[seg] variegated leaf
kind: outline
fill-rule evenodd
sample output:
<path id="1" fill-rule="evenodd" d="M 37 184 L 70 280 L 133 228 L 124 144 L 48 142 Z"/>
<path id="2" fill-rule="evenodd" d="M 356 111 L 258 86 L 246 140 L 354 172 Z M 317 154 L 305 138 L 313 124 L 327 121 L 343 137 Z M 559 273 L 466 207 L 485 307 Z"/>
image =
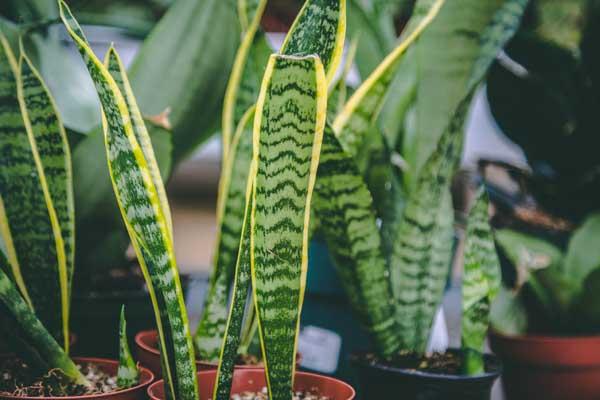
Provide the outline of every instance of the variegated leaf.
<path id="1" fill-rule="evenodd" d="M 196 348 L 201 359 L 206 360 L 217 360 L 219 356 L 226 325 L 228 308 L 227 304 L 232 280 L 236 265 L 246 202 L 245 191 L 252 154 L 252 126 L 254 114 L 253 106 L 242 119 L 234 136 L 230 151 L 230 157 L 225 161 L 221 175 L 217 209 L 218 230 L 216 243 L 217 247 L 213 261 L 214 268 L 211 278 L 209 289 L 200 323 L 194 338 Z"/>
<path id="2" fill-rule="evenodd" d="M 481 355 L 490 320 L 490 306 L 500 288 L 501 282 L 499 259 L 496 252 L 492 230 L 489 223 L 488 209 L 489 203 L 483 186 L 479 191 L 475 203 L 470 211 L 466 235 L 464 257 L 464 268 L 462 284 L 462 345 L 466 352 L 465 367 L 467 374 L 474 375 L 484 372 L 484 363 Z"/>
<path id="3" fill-rule="evenodd" d="M 139 383 L 140 374 L 136 362 L 135 362 L 131 353 L 128 341 L 125 313 L 125 306 L 122 306 L 120 315 L 119 332 L 119 365 L 117 375 L 117 386 L 122 389 L 133 387 Z"/>
<path id="4" fill-rule="evenodd" d="M 98 92 L 103 109 L 103 125 L 108 164 L 114 191 L 127 229 L 142 269 L 154 307 L 164 368 L 165 390 L 167 397 L 179 400 L 196 400 L 198 395 L 196 376 L 195 359 L 178 271 L 173 251 L 172 239 L 168 223 L 162 210 L 159 194 L 152 177 L 152 168 L 147 163 L 154 161 L 146 158 L 136 136 L 126 102 L 117 84 L 106 67 L 94 54 L 84 37 L 80 27 L 64 1 L 59 1 L 61 19 L 82 56 Z"/>
<path id="5" fill-rule="evenodd" d="M 254 128 L 253 161 L 256 166 L 252 202 L 250 255 L 252 271 L 252 283 L 257 311 L 270 399 L 275 400 L 289 400 L 295 369 L 295 357 L 298 331 L 306 278 L 308 237 L 311 196 L 315 181 L 326 114 L 327 98 L 327 84 L 323 65 L 317 56 L 298 57 L 274 55 L 269 61 L 257 105 Z"/>
<path id="6" fill-rule="evenodd" d="M 379 231 L 370 193 L 352 157 L 345 153 L 331 128 L 326 126 L 314 195 L 313 207 L 315 215 L 321 223 L 321 229 L 345 289 L 354 309 L 358 311 L 361 320 L 371 334 L 378 353 L 389 356 L 398 351 L 400 346 L 393 302 L 386 259 L 383 254 Z"/>
<path id="7" fill-rule="evenodd" d="M 346 104 L 344 108 L 336 118 L 333 124 L 333 128 L 344 148 L 350 155 L 355 156 L 358 152 L 373 122 L 377 117 L 382 106 L 390 84 L 394 77 L 403 55 L 412 43 L 417 39 L 436 16 L 445 0 L 435 0 L 430 6 L 425 16 L 417 15 L 418 23 L 414 29 L 381 63 L 356 91 Z"/>
<path id="8" fill-rule="evenodd" d="M 4 306 L 2 311 L 6 310 L 9 314 L 8 316 L 3 314 L 3 318 L 8 317 L 14 322 L 19 331 L 19 335 L 18 339 L 33 349 L 38 359 L 45 364 L 43 368 L 47 371 L 54 369 L 60 369 L 68 377 L 76 383 L 88 386 L 89 383 L 66 353 L 48 331 L 27 303 L 22 297 L 13 282 L 4 272 L 7 267 L 7 261 L 4 254 L 0 253 L 0 297 L 0 305 Z"/>

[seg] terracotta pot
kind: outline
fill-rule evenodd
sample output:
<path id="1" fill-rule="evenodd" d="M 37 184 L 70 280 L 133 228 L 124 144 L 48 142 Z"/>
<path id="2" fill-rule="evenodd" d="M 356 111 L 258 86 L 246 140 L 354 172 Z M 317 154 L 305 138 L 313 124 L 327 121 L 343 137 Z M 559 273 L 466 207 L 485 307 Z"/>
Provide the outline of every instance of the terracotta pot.
<path id="1" fill-rule="evenodd" d="M 502 368 L 498 359 L 492 355 L 485 354 L 486 364 L 491 371 L 482 374 L 473 376 L 438 374 L 391 367 L 383 364 L 374 363 L 366 358 L 364 354 L 358 354 L 351 357 L 357 369 L 360 383 L 360 395 L 366 400 L 376 400 L 389 398 L 390 393 L 397 393 L 402 399 L 419 400 L 445 400 L 450 399 L 473 400 L 489 400 L 491 396 L 491 390 L 494 383 L 501 373 Z M 450 349 L 449 352 L 459 353 L 460 350 Z"/>
<path id="2" fill-rule="evenodd" d="M 78 396 L 58 397 L 19 397 L 0 394 L 0 399 L 13 400 L 38 400 L 42 399 L 47 400 L 137 400 L 145 400 L 147 391 L 149 386 L 154 380 L 154 374 L 148 369 L 141 366 L 140 384 L 131 388 L 103 394 Z M 113 375 L 117 375 L 118 365 L 118 361 L 99 358 L 76 357 L 72 359 L 78 364 L 85 364 L 90 363 L 94 364 L 104 371 Z"/>
<path id="3" fill-rule="evenodd" d="M 152 371 L 157 379 L 162 378 L 162 374 L 160 358 L 160 353 L 158 349 L 158 334 L 156 330 L 151 330 L 138 333 L 135 338 L 137 360 Z M 212 362 L 196 360 L 197 371 L 216 370 L 218 366 L 218 362 Z M 235 369 L 253 369 L 260 368 L 260 366 L 254 365 L 236 365 Z M 297 354 L 297 364 L 299 364 L 301 357 Z"/>
<path id="4" fill-rule="evenodd" d="M 533 336 L 506 336 L 496 333 L 490 333 L 490 340 L 493 351 L 502 359 L 504 365 L 503 384 L 508 400 L 528 399 L 565 400 L 569 399 L 588 400 L 600 398 L 600 336 L 590 337 L 555 337 Z"/>
<path id="5" fill-rule="evenodd" d="M 337 379 L 321 375 L 303 372 L 296 372 L 294 386 L 294 390 L 308 390 L 317 391 L 320 395 L 328 397 L 333 400 L 352 400 L 355 396 L 355 391 L 351 386 Z M 234 371 L 234 376 L 231 394 L 241 393 L 245 391 L 258 392 L 262 390 L 266 385 L 264 369 L 255 368 L 253 369 L 239 369 Z M 208 399 L 212 398 L 216 377 L 216 370 L 199 372 L 198 376 L 200 391 L 199 399 Z M 164 400 L 164 382 L 161 380 L 151 385 L 148 389 L 148 396 L 153 400 Z"/>

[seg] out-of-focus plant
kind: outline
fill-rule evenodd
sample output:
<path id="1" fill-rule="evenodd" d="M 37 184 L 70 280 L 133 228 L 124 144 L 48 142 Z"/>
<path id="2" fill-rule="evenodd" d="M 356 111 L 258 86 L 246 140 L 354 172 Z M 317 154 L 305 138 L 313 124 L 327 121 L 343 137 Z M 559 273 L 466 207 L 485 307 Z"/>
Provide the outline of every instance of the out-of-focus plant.
<path id="1" fill-rule="evenodd" d="M 494 306 L 493 321 L 495 330 L 509 334 L 533 333 L 562 335 L 597 334 L 600 311 L 598 307 L 598 285 L 600 274 L 600 252 L 595 241 L 600 230 L 600 216 L 596 213 L 588 216 L 571 237 L 566 249 L 561 249 L 550 243 L 533 236 L 509 230 L 498 230 L 496 237 L 499 248 L 514 269 L 513 278 L 503 290 L 504 294 Z"/>

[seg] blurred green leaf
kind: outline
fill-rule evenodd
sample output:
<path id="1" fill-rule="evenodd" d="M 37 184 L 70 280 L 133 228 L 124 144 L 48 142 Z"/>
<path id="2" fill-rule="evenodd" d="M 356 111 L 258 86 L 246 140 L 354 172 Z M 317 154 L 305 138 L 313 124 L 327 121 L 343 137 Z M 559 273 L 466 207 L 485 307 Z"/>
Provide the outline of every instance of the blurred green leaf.
<path id="1" fill-rule="evenodd" d="M 600 247 L 597 242 L 600 237 L 600 213 L 596 213 L 588 217 L 580 228 L 575 231 L 569 243 L 564 262 L 564 273 L 572 280 L 582 284 L 585 278 L 600 265 Z"/>

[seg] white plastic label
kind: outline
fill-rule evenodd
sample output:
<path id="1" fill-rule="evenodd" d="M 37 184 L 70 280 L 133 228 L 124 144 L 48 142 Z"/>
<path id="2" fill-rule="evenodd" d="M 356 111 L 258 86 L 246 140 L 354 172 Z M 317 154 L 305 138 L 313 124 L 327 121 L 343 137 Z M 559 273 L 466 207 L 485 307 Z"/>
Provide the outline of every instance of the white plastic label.
<path id="1" fill-rule="evenodd" d="M 337 369 L 342 341 L 341 337 L 335 332 L 314 326 L 306 326 L 301 331 L 299 336 L 298 349 L 302 357 L 301 362 L 302 367 L 325 373 L 334 373 Z"/>

